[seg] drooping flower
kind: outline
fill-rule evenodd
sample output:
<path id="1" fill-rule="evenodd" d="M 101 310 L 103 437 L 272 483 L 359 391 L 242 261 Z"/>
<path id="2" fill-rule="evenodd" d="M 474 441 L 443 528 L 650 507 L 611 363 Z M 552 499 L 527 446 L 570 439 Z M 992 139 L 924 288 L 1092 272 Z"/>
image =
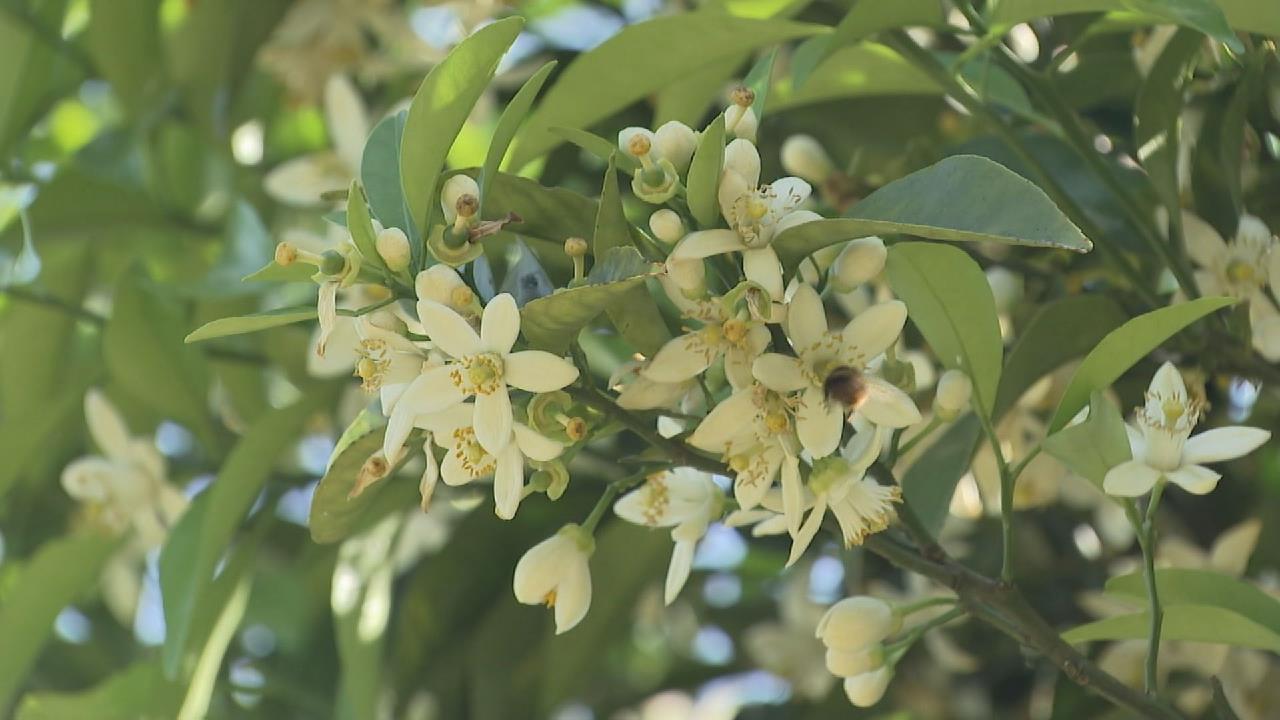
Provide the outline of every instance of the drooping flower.
<path id="1" fill-rule="evenodd" d="M 544 604 L 554 609 L 556 633 L 561 634 L 573 628 L 585 617 L 590 605 L 592 593 L 589 560 L 595 546 L 592 536 L 576 524 L 568 524 L 561 528 L 556 534 L 536 545 L 524 554 L 516 566 L 513 581 L 514 594 L 519 602 L 530 605 Z"/>
<path id="2" fill-rule="evenodd" d="M 418 417 L 437 413 L 475 396 L 474 430 L 476 441 L 490 454 L 499 455 L 511 440 L 514 421 L 508 386 L 531 392 L 549 392 L 562 389 L 577 378 L 578 370 L 571 362 L 543 350 L 511 351 L 520 331 L 520 316 L 513 297 L 504 293 L 495 297 L 484 309 L 478 334 L 461 314 L 450 307 L 430 299 L 419 299 L 417 307 L 419 319 L 427 336 L 450 360 L 443 365 L 427 368 L 405 389 L 388 423 L 385 446 L 389 457 L 402 446 Z"/>
<path id="3" fill-rule="evenodd" d="M 335 74 L 326 81 L 324 92 L 324 111 L 327 128 L 334 145 L 333 149 L 304 155 L 285 162 L 270 171 L 264 179 L 264 187 L 268 195 L 280 202 L 304 206 L 321 204 L 324 193 L 348 189 L 352 179 L 358 175 L 365 142 L 370 130 L 370 122 L 362 99 L 350 79 L 343 75 Z"/>
<path id="4" fill-rule="evenodd" d="M 497 453 L 491 453 L 479 443 L 474 426 L 475 406 L 470 403 L 460 403 L 440 412 L 418 416 L 417 424 L 429 433 L 435 443 L 446 451 L 439 469 L 440 476 L 447 485 L 459 486 L 487 477 L 494 477 L 495 513 L 504 520 L 513 518 L 524 495 L 525 459 L 545 462 L 560 457 L 565 445 L 540 434 L 522 423 L 516 422 L 512 427 L 513 440 Z M 427 451 L 428 469 L 435 466 L 434 456 Z"/>
<path id="5" fill-rule="evenodd" d="M 1195 273 L 1196 284 L 1204 295 L 1226 295 L 1248 302 L 1253 346 L 1263 357 L 1272 362 L 1280 361 L 1280 311 L 1266 291 L 1269 286 L 1273 292 L 1280 292 L 1280 254 L 1275 237 L 1259 218 L 1248 214 L 1241 216 L 1236 234 L 1232 242 L 1226 242 L 1212 226 L 1192 214 L 1183 212 L 1183 226 L 1188 255 L 1200 267 Z"/>
<path id="6" fill-rule="evenodd" d="M 678 280 L 689 276 L 688 267 L 699 266 L 704 258 L 731 252 L 742 252 L 745 276 L 768 292 L 774 301 L 780 301 L 785 291 L 780 260 L 770 244 L 777 234 L 796 226 L 820 218 L 817 213 L 798 208 L 810 196 L 811 186 L 799 178 L 785 177 L 766 185 L 760 185 L 760 156 L 754 144 L 738 138 L 726 146 L 718 193 L 720 210 L 730 229 L 701 230 L 686 236 L 668 258 L 668 272 Z"/>
<path id="7" fill-rule="evenodd" d="M 761 383 L 780 393 L 801 392 L 796 418 L 798 436 L 805 449 L 818 459 L 832 454 L 838 446 L 846 413 L 864 417 L 872 423 L 891 428 L 905 427 L 920 421 L 920 413 L 909 395 L 871 371 L 871 362 L 896 341 L 906 320 L 906 306 L 898 300 L 877 304 L 856 316 L 841 331 L 828 330 L 825 310 L 816 291 L 808 285 L 800 285 L 788 306 L 786 330 L 797 356 L 768 352 L 755 361 L 752 372 Z"/>
<path id="8" fill-rule="evenodd" d="M 707 473 L 683 467 L 649 476 L 643 485 L 618 500 L 614 506 L 614 513 L 630 523 L 651 527 L 672 527 L 672 536 L 675 544 L 664 587 L 664 599 L 667 605 L 673 602 L 688 579 L 697 543 L 706 533 L 710 523 L 719 516 L 723 506 L 723 493 Z"/>
<path id="9" fill-rule="evenodd" d="M 1270 438 L 1270 431 L 1242 426 L 1215 428 L 1191 437 L 1191 433 L 1201 416 L 1202 402 L 1189 396 L 1181 375 L 1175 366 L 1166 362 L 1156 373 L 1147 391 L 1145 404 L 1137 409 L 1134 425 L 1127 426 L 1133 458 L 1109 470 L 1104 479 L 1103 489 L 1113 496 L 1134 497 L 1147 493 L 1159 482 L 1167 480 L 1194 494 L 1205 494 L 1213 490 L 1221 476 L 1201 464 L 1235 459 L 1251 452 Z"/>

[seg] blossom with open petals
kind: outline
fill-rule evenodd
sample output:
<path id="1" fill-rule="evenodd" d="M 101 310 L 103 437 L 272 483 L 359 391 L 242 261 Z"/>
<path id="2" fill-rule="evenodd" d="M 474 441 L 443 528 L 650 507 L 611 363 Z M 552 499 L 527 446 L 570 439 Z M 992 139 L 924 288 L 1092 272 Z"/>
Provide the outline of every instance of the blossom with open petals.
<path id="1" fill-rule="evenodd" d="M 1183 223 L 1188 255 L 1200 267 L 1195 272 L 1195 280 L 1200 291 L 1206 295 L 1226 295 L 1248 302 L 1253 346 L 1263 357 L 1272 362 L 1280 361 L 1280 311 L 1267 292 L 1268 285 L 1273 292 L 1280 292 L 1280 249 L 1275 237 L 1259 218 L 1248 214 L 1241 216 L 1235 238 L 1227 243 L 1212 226 L 1192 214 L 1183 212 Z"/>
<path id="2" fill-rule="evenodd" d="M 520 316 L 513 296 L 504 292 L 492 299 L 483 311 L 479 333 L 453 308 L 429 299 L 419 299 L 417 306 L 419 319 L 427 336 L 449 360 L 444 365 L 427 368 L 405 389 L 388 423 L 385 447 L 390 458 L 403 444 L 418 417 L 442 411 L 475 396 L 474 428 L 476 440 L 489 454 L 499 455 L 511 440 L 514 421 L 508 387 L 534 392 L 550 392 L 564 388 L 578 378 L 578 369 L 565 359 L 544 351 L 512 351 L 520 329 Z"/>
<path id="3" fill-rule="evenodd" d="M 723 494 L 709 474 L 689 468 L 678 468 L 668 472 L 657 473 L 648 477 L 643 485 L 618 500 L 614 506 L 614 513 L 630 523 L 651 527 L 673 527 L 672 536 L 675 544 L 665 583 L 664 598 L 667 604 L 672 603 L 686 582 L 690 572 L 697 542 L 705 535 L 711 522 L 718 517 L 723 506 Z"/>
<path id="4" fill-rule="evenodd" d="M 570 630 L 584 618 L 589 608 L 592 594 L 589 560 L 596 544 L 590 534 L 573 523 L 561 528 L 556 534 L 536 545 L 523 555 L 516 566 L 513 581 L 514 594 L 520 603 L 532 605 L 544 604 L 553 608 L 557 635 Z"/>
<path id="5" fill-rule="evenodd" d="M 839 444 L 846 412 L 863 416 L 872 423 L 892 428 L 905 427 L 920 421 L 921 416 L 911 396 L 871 371 L 871 361 L 896 342 L 906 320 L 906 306 L 899 301 L 880 303 L 857 315 L 840 331 L 829 331 L 821 299 L 812 287 L 801 284 L 788 306 L 785 329 L 797 356 L 768 353 L 755 360 L 752 372 L 761 383 L 780 393 L 801 392 L 796 418 L 798 436 L 805 449 L 817 459 L 832 454 Z"/>
<path id="6" fill-rule="evenodd" d="M 788 229 L 819 218 L 815 212 L 797 209 L 812 194 L 808 182 L 794 177 L 785 177 L 765 185 L 760 185 L 760 158 L 756 146 L 739 138 L 725 148 L 724 165 L 718 188 L 720 210 L 730 229 L 699 230 L 686 236 L 668 257 L 668 271 L 678 279 L 689 274 L 683 269 L 701 262 L 705 258 L 731 252 L 742 252 L 744 271 L 747 278 L 764 288 L 776 302 L 782 298 L 785 290 L 780 260 L 770 244 L 776 235 Z"/>
<path id="7" fill-rule="evenodd" d="M 790 405 L 784 398 L 759 383 L 754 383 L 737 391 L 716 405 L 688 438 L 689 444 L 700 449 L 720 453 L 735 475 L 734 487 L 735 497 L 741 509 L 750 510 L 759 504 L 781 473 L 788 497 L 798 497 L 801 485 L 798 456 L 800 448 L 796 438 Z M 798 507 L 794 518 L 798 527 Z"/>
<path id="8" fill-rule="evenodd" d="M 471 403 L 460 403 L 440 412 L 418 416 L 418 425 L 429 433 L 435 443 L 446 451 L 439 470 L 440 476 L 447 485 L 458 486 L 487 477 L 494 477 L 495 513 L 504 520 L 513 518 L 524 495 L 525 458 L 539 461 L 550 461 L 560 456 L 564 448 L 563 444 L 544 436 L 522 423 L 515 423 L 512 428 L 513 440 L 497 453 L 491 453 L 478 442 L 474 426 L 475 406 Z M 435 464 L 434 456 L 427 452 L 428 472 Z"/>
<path id="9" fill-rule="evenodd" d="M 896 486 L 885 486 L 866 476 L 866 470 L 878 456 L 883 440 L 883 428 L 872 426 L 857 433 L 847 446 L 843 457 L 829 457 L 816 462 L 809 477 L 808 490 L 813 495 L 812 508 L 800 528 L 790 530 L 793 540 L 788 565 L 794 564 L 816 537 L 828 509 L 836 517 L 846 548 L 861 544 L 867 536 L 886 529 L 895 516 L 894 504 L 901 501 L 901 490 Z M 800 505 L 800 501 L 787 499 L 784 491 L 784 510 Z M 788 524 L 794 528 L 794 519 Z"/>
<path id="10" fill-rule="evenodd" d="M 752 382 L 751 367 L 753 362 L 769 345 L 770 333 L 763 323 L 752 318 L 745 308 L 733 313 L 724 302 L 713 300 L 686 304 L 685 316 L 699 322 L 701 326 L 667 342 L 640 371 L 645 378 L 662 383 L 678 383 L 695 378 L 713 364 L 717 358 L 724 356 L 726 376 L 735 388 L 745 387 Z"/>
<path id="11" fill-rule="evenodd" d="M 326 125 L 335 148 L 301 156 L 287 161 L 272 169 L 264 178 L 264 187 L 268 195 L 281 202 L 297 205 L 316 205 L 321 203 L 323 194 L 333 191 L 347 190 L 352 180 L 359 172 L 365 141 L 371 129 L 367 111 L 357 90 L 349 78 L 335 73 L 325 84 L 323 102 Z"/>
<path id="12" fill-rule="evenodd" d="M 1104 479 L 1103 489 L 1113 496 L 1134 497 L 1148 493 L 1158 482 L 1169 481 L 1194 494 L 1205 494 L 1213 490 L 1221 476 L 1201 463 L 1228 461 L 1243 456 L 1265 443 L 1270 437 L 1270 432 L 1257 428 L 1238 426 L 1216 428 L 1191 437 L 1191 433 L 1201 416 L 1201 401 L 1190 397 L 1180 373 L 1171 363 L 1165 363 L 1155 374 L 1146 394 L 1146 402 L 1136 413 L 1136 426 L 1127 426 L 1133 458 L 1109 470 Z"/>

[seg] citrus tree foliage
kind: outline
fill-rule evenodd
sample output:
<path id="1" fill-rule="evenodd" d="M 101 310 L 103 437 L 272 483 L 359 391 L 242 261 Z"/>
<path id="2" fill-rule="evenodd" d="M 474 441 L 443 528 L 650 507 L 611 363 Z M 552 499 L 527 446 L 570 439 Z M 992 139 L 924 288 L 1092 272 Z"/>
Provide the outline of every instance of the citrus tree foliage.
<path id="1" fill-rule="evenodd" d="M 1246 0 L 1003 0 L 411 3 L 334 0 L 0 0 L 0 713 L 20 718 L 839 718 L 866 707 L 883 717 L 1262 718 L 1279 714 L 1280 609 L 1274 586 L 1280 300 L 1280 5 Z"/>

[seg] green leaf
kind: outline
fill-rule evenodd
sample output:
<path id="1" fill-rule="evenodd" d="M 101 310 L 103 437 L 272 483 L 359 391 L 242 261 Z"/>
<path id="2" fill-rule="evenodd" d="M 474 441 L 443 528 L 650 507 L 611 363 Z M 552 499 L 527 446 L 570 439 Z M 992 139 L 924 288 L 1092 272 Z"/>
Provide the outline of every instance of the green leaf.
<path id="1" fill-rule="evenodd" d="M 22 11 L 0 13 L 0 66 L 6 69 L 0 76 L 0 156 L 8 157 L 11 144 L 27 137 L 27 131 L 47 109 L 53 98 L 59 97 L 79 82 L 81 73 L 54 41 L 59 39 L 67 0 L 46 0 L 42 2 L 25 3 Z"/>
<path id="2" fill-rule="evenodd" d="M 193 624 L 198 602 L 213 582 L 215 569 L 232 540 L 239 526 L 271 474 L 278 458 L 293 444 L 324 394 L 314 394 L 309 398 L 265 415 L 252 425 L 228 455 L 215 481 L 192 504 L 171 531 L 160 555 L 159 574 L 164 600 L 164 616 L 167 630 L 163 652 L 163 661 L 166 677 L 175 677 L 194 637 Z"/>
<path id="3" fill-rule="evenodd" d="M 1070 360 L 1086 355 L 1111 331 L 1123 323 L 1126 317 L 1120 307 L 1106 295 L 1085 294 L 1066 297 L 1042 307 L 1029 321 L 1008 354 L 996 400 L 994 417 L 998 420 L 1038 380 Z"/>
<path id="4" fill-rule="evenodd" d="M 692 126 L 702 121 L 708 109 L 727 85 L 740 66 L 744 65 L 750 58 L 749 53 L 725 58 L 690 73 L 682 79 L 658 91 L 654 99 L 653 125 L 657 127 L 670 120 L 676 120 Z"/>
<path id="5" fill-rule="evenodd" d="M 273 260 L 242 279 L 243 283 L 284 283 L 310 281 L 315 272 L 314 266 L 303 263 L 296 263 L 286 266 L 279 265 Z"/>
<path id="6" fill-rule="evenodd" d="M 340 437 L 331 455 L 327 469 L 314 494 L 310 510 L 309 526 L 312 539 L 318 543 L 331 543 L 343 540 L 368 527 L 385 512 L 387 498 L 382 493 L 390 484 L 391 475 L 364 490 L 361 494 L 351 497 L 360 469 L 369 458 L 381 450 L 385 431 L 385 420 L 379 412 L 364 408 Z"/>
<path id="7" fill-rule="evenodd" d="M 249 202 L 242 200 L 236 202 L 227 221 L 222 237 L 222 251 L 216 263 L 199 282 L 189 285 L 184 284 L 175 289 L 186 296 L 201 298 L 222 298 L 242 296 L 264 289 L 247 283 L 250 277 L 263 273 L 270 279 L 270 273 L 264 272 L 273 265 L 274 243 L 257 212 Z M 306 271 L 309 266 L 298 262 L 292 271 Z"/>
<path id="8" fill-rule="evenodd" d="M 209 716 L 209 708 L 226 652 L 245 613 L 253 577 L 253 566 L 266 523 L 261 523 L 248 541 L 240 543 L 210 586 L 198 600 L 192 626 L 191 656 L 183 674 L 187 677 L 186 692 L 176 716 L 177 720 L 201 720 Z"/>
<path id="9" fill-rule="evenodd" d="M 1192 67 L 1202 46 L 1202 38 L 1190 30 L 1180 29 L 1172 37 L 1149 72 L 1138 94 L 1134 110 L 1137 157 L 1147 172 L 1167 211 L 1180 212 L 1177 166 L 1179 151 L 1179 119 L 1182 113 L 1184 90 Z"/>
<path id="10" fill-rule="evenodd" d="M 384 227 L 395 227 L 403 229 L 412 242 L 416 263 L 421 252 L 419 230 L 412 221 L 400 177 L 401 143 L 408 111 L 402 111 L 384 119 L 375 126 L 366 143 L 361 162 L 360 174 L 370 210 Z"/>
<path id="11" fill-rule="evenodd" d="M 1118 407 L 1100 391 L 1095 391 L 1091 397 L 1089 415 L 1085 421 L 1075 425 L 1070 425 L 1047 437 L 1043 442 L 1044 450 L 1059 460 L 1075 473 L 1087 479 L 1100 488 L 1107 473 L 1111 469 L 1131 459 L 1131 452 L 1123 419 Z"/>
<path id="12" fill-rule="evenodd" d="M 1084 360 L 1072 378 L 1050 423 L 1049 432 L 1053 433 L 1062 428 L 1087 402 L 1093 392 L 1107 388 L 1130 368 L 1168 339 L 1192 323 L 1210 313 L 1233 304 L 1235 300 L 1225 297 L 1204 298 L 1159 309 L 1132 319 L 1108 334 Z"/>
<path id="13" fill-rule="evenodd" d="M 901 482 L 904 498 L 929 531 L 936 536 L 947 516 L 956 485 L 962 476 L 969 471 L 972 457 L 982 436 L 981 424 L 976 414 L 968 413 L 945 430 L 938 439 L 928 446 L 902 476 Z"/>
<path id="14" fill-rule="evenodd" d="M 620 301 L 606 308 L 606 312 L 617 330 L 635 350 L 651 356 L 671 338 L 657 306 L 646 285 L 642 283 L 626 291 Z M 604 177 L 594 235 L 594 256 L 608 260 L 610 250 L 617 248 L 633 248 L 633 241 L 629 224 L 624 214 L 615 167 L 611 161 Z"/>
<path id="15" fill-rule="evenodd" d="M 782 233 L 772 242 L 787 268 L 793 268 L 812 252 L 842 241 L 873 235 L 899 233 L 939 240 L 989 242 L 1088 252 L 1093 245 L 1038 187 L 1000 164 L 979 156 L 956 155 L 883 186 L 855 206 L 845 218 L 809 222 Z"/>
<path id="16" fill-rule="evenodd" d="M 510 167 L 517 170 L 556 146 L 559 139 L 548 131 L 550 127 L 587 128 L 703 67 L 757 48 L 827 31 L 822 26 L 785 21 L 737 18 L 713 12 L 697 12 L 661 17 L 626 27 L 607 41 L 576 58 L 561 75 L 530 118 L 518 139 Z"/>
<path id="17" fill-rule="evenodd" d="M 346 225 L 353 242 L 365 261 L 375 267 L 383 267 L 383 262 L 376 248 L 376 235 L 367 199 L 358 181 L 352 181 L 349 188 L 347 202 Z"/>
<path id="18" fill-rule="evenodd" d="M 993 296 L 984 274 L 976 262 L 961 250 L 947 245 L 926 243 L 900 243 L 890 247 L 887 262 L 888 279 L 895 294 L 905 302 L 911 319 L 921 332 L 940 362 L 947 368 L 959 368 L 969 375 L 973 383 L 973 406 L 990 417 L 994 405 L 1001 369 L 1003 348 Z"/>
<path id="19" fill-rule="evenodd" d="M 1156 569 L 1157 586 L 1161 603 L 1166 607 L 1185 604 L 1211 606 L 1231 611 L 1280 635 L 1280 601 L 1249 582 L 1222 573 L 1205 570 L 1174 568 Z M 1146 599 L 1146 588 L 1141 571 L 1112 578 L 1106 584 L 1106 593 Z"/>
<path id="20" fill-rule="evenodd" d="M 316 307 L 311 306 L 280 308 L 246 316 L 221 318 L 207 323 L 187 335 L 184 342 L 192 343 L 215 338 L 250 333 L 272 328 L 316 319 L 317 315 Z"/>
<path id="21" fill-rule="evenodd" d="M 132 117 L 138 117 L 146 110 L 145 106 L 163 88 L 165 64 L 157 61 L 162 57 L 159 22 L 160 0 L 90 0 L 90 20 L 84 36 L 85 46 L 97 69 L 110 84 L 113 93 Z"/>
<path id="22" fill-rule="evenodd" d="M 625 301 L 628 291 L 644 285 L 646 278 L 657 274 L 657 269 L 641 257 L 636 248 L 611 248 L 604 257 L 598 259 L 586 284 L 557 291 L 551 295 L 532 300 L 521 309 L 521 330 L 531 347 L 560 354 L 566 352 L 581 329 L 612 305 Z"/>
<path id="23" fill-rule="evenodd" d="M 0 637 L 4 637 L 4 651 L 0 653 L 0 708 L 10 707 L 14 694 L 27 680 L 27 674 L 51 631 L 56 617 L 64 608 L 84 592 L 97 585 L 100 572 L 118 546 L 116 542 L 96 533 L 83 533 L 54 539 L 42 545 L 32 558 L 23 565 L 15 582 L 9 583 L 0 610 Z"/>
<path id="24" fill-rule="evenodd" d="M 778 51 L 775 47 L 759 58 L 749 71 L 742 84 L 753 91 L 754 99 L 752 109 L 757 119 L 763 119 L 767 101 L 772 83 L 773 70 Z"/>
<path id="25" fill-rule="evenodd" d="M 211 449 L 214 443 L 214 433 L 207 409 L 208 371 L 203 357 L 197 350 L 183 346 L 183 320 L 173 312 L 173 302 L 160 296 L 141 272 L 133 270 L 123 274 L 115 294 L 112 313 L 103 334 L 103 360 L 112 378 L 133 397 L 149 406 L 157 413 L 185 424 Z"/>
<path id="26" fill-rule="evenodd" d="M 430 219 L 439 201 L 440 175 L 444 171 L 447 155 L 478 99 L 486 89 L 500 60 L 523 27 L 522 18 L 512 17 L 495 22 L 478 30 L 452 50 L 442 62 L 434 67 L 421 84 L 410 105 L 401 143 L 400 174 L 412 221 L 424 234 L 430 230 Z"/>
<path id="27" fill-rule="evenodd" d="M 382 652 L 386 637 L 386 623 L 390 613 L 395 557 L 385 549 L 394 545 L 406 516 L 402 513 L 388 518 L 363 534 L 349 539 L 342 545 L 334 572 L 334 587 L 342 589 L 331 594 L 336 643 L 342 669 L 337 718 L 355 720 L 376 716 L 383 684 Z"/>
<path id="28" fill-rule="evenodd" d="M 528 115 L 539 92 L 558 63 L 554 60 L 546 63 L 528 79 L 504 109 L 494 130 L 480 175 L 480 217 L 483 217 L 484 201 L 488 195 L 496 175 L 519 128 Z"/>
<path id="29" fill-rule="evenodd" d="M 719 114 L 702 133 L 688 171 L 687 181 L 687 198 L 690 212 L 703 230 L 713 228 L 719 224 L 720 210 L 717 191 L 723 164 L 725 145 L 725 120 L 723 114 Z"/>
<path id="30" fill-rule="evenodd" d="M 1207 104 L 1202 130 L 1193 150 L 1192 188 L 1197 212 L 1224 236 L 1230 238 L 1235 234 L 1239 217 L 1244 210 L 1242 182 L 1241 159 L 1246 154 L 1245 137 L 1249 110 L 1260 94 L 1263 69 L 1267 62 L 1265 55 L 1256 52 L 1245 59 L 1243 72 L 1232 90 L 1221 92 Z"/>
<path id="31" fill-rule="evenodd" d="M 562 188 L 547 188 L 532 180 L 500 172 L 494 181 L 494 186 L 486 206 L 492 218 L 514 212 L 522 219 L 519 223 L 507 227 L 511 231 L 500 235 L 517 235 L 536 249 L 543 264 L 556 275 L 567 280 L 571 267 L 570 259 L 563 252 L 564 240 L 569 237 L 591 238 L 598 210 L 597 201 L 570 190 Z"/>
<path id="32" fill-rule="evenodd" d="M 911 64 L 890 48 L 877 43 L 866 42 L 838 50 L 811 75 L 803 85 L 788 85 L 781 82 L 775 90 L 775 111 L 838 99 L 886 95 L 939 95 L 940 91 L 936 83 L 926 74 Z M 796 53 L 796 67 L 803 60 L 801 53 L 821 49 L 809 45 L 825 38 L 816 38 L 803 43 Z"/>
<path id="33" fill-rule="evenodd" d="M 133 720 L 172 717 L 178 708 L 178 686 L 165 680 L 158 665 L 153 662 L 139 662 L 88 689 L 77 692 L 32 692 L 24 696 L 16 715 L 16 720 L 61 720 L 92 717 L 96 720 Z"/>
<path id="34" fill-rule="evenodd" d="M 1260 3 L 1255 0 L 1135 0 L 1003 0 L 995 6 L 989 21 L 994 25 L 1009 26 L 1041 17 L 1068 14 L 1118 11 L 1133 14 L 1149 23 L 1170 23 L 1192 28 L 1231 46 L 1238 52 L 1242 50 L 1238 40 L 1231 34 L 1230 27 L 1244 31 L 1275 35 L 1280 35 L 1280 8 L 1271 3 Z"/>
<path id="35" fill-rule="evenodd" d="M 1205 605 L 1184 604 L 1165 607 L 1162 628 L 1162 639 L 1224 644 L 1280 652 L 1280 635 L 1263 626 L 1227 609 Z M 1117 616 L 1081 625 L 1063 633 L 1062 638 L 1071 644 L 1099 640 L 1146 639 L 1151 625 L 1146 611 Z"/>
<path id="36" fill-rule="evenodd" d="M 803 61 L 796 61 L 792 71 L 793 81 L 797 87 L 802 86 L 816 68 L 820 66 L 837 50 L 852 45 L 884 30 L 913 26 L 939 26 L 946 21 L 940 0 L 896 0 L 892 2 L 856 2 L 830 36 L 809 40 L 814 45 L 806 50 Z"/>
<path id="37" fill-rule="evenodd" d="M 640 166 L 636 158 L 627 153 L 620 153 L 617 145 L 605 138 L 585 130 L 574 128 L 555 126 L 547 129 L 549 133 L 563 140 L 571 143 L 600 159 L 606 162 L 613 161 L 618 168 L 630 175 L 634 175 Z"/>

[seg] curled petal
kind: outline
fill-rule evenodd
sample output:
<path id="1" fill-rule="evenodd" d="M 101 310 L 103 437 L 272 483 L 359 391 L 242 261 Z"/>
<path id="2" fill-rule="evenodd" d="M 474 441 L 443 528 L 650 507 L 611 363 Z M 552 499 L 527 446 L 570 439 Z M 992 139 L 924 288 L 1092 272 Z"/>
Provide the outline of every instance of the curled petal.
<path id="1" fill-rule="evenodd" d="M 439 477 L 439 468 L 433 453 L 432 442 L 429 440 L 422 445 L 425 458 L 425 469 L 420 481 L 420 505 L 423 512 L 428 511 Z"/>
<path id="2" fill-rule="evenodd" d="M 668 260 L 687 260 L 700 259 L 735 251 L 740 251 L 746 249 L 740 237 L 733 230 L 719 229 L 692 232 L 682 240 L 671 253 Z"/>
<path id="3" fill-rule="evenodd" d="M 793 535 L 793 541 L 786 567 L 792 566 L 800 558 L 816 536 L 826 512 L 827 502 L 825 496 L 820 496 L 808 517 L 797 533 Z"/>
<path id="4" fill-rule="evenodd" d="M 676 542 L 667 573 L 664 590 L 664 601 L 668 606 L 673 602 L 689 578 L 697 542 L 683 540 Z"/>
<path id="5" fill-rule="evenodd" d="M 775 251 L 769 246 L 742 251 L 744 272 L 747 278 L 763 287 L 772 298 L 782 298 L 785 292 L 781 264 Z"/>
<path id="6" fill-rule="evenodd" d="M 327 281 L 320 286 L 318 296 L 317 311 L 320 330 L 315 351 L 319 357 L 324 357 L 328 341 L 334 330 L 337 320 L 336 296 L 339 285 L 339 281 Z"/>

